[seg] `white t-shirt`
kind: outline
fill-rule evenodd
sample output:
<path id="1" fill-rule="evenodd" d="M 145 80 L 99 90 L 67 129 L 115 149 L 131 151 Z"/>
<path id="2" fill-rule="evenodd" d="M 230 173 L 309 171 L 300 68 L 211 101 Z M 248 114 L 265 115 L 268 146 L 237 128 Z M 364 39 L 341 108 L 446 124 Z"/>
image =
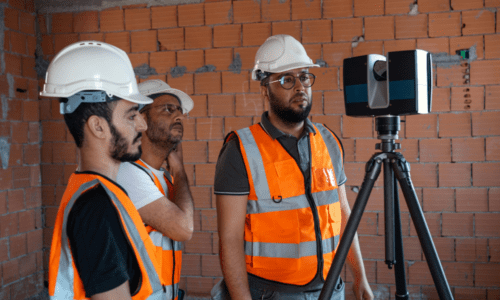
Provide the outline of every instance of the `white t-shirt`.
<path id="1" fill-rule="evenodd" d="M 150 176 L 145 172 L 127 161 L 123 163 L 121 163 L 117 177 L 117 183 L 123 187 L 128 194 L 129 197 L 137 209 L 139 209 L 152 202 L 164 196 L 160 190 L 156 186 Z M 164 178 L 163 171 L 157 170 L 148 165 L 143 161 L 144 164 L 156 175 L 165 191 L 169 190 Z"/>

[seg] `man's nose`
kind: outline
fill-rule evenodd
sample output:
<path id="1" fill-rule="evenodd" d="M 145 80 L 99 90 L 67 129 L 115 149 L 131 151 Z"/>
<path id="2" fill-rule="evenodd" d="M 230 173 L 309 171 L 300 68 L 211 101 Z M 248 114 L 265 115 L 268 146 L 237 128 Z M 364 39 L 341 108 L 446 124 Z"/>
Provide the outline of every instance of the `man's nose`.
<path id="1" fill-rule="evenodd" d="M 142 132 L 147 130 L 147 124 L 143 115 L 139 113 L 138 112 L 136 119 L 135 117 L 136 123 L 136 131 L 141 132 Z"/>
<path id="2" fill-rule="evenodd" d="M 301 78 L 295 78 L 295 84 L 294 89 L 296 92 L 303 91 L 306 89 L 300 79 Z"/>

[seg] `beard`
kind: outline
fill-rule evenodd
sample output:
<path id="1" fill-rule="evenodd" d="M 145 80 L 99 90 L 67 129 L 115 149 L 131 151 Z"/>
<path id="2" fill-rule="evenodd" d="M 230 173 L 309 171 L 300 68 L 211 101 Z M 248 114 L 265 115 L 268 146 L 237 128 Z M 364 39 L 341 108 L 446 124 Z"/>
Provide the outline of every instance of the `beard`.
<path id="1" fill-rule="evenodd" d="M 277 117 L 283 122 L 287 124 L 295 124 L 304 121 L 308 116 L 311 110 L 312 106 L 312 101 L 305 107 L 300 110 L 302 111 L 296 111 L 292 108 L 287 106 L 270 90 L 268 90 L 270 103 L 270 108 Z M 299 93 L 289 100 L 289 104 L 292 99 L 300 96 L 301 98 L 303 95 L 303 93 Z"/>
<path id="2" fill-rule="evenodd" d="M 153 144 L 162 149 L 167 150 L 172 149 L 181 142 L 183 134 L 183 124 L 180 122 L 175 122 L 171 124 L 167 125 L 161 122 L 153 122 L 151 117 L 147 116 L 147 126 L 146 135 Z M 174 126 L 181 126 L 181 134 L 175 135 L 171 133 Z"/>
<path id="3" fill-rule="evenodd" d="M 133 153 L 128 152 L 128 147 L 136 143 L 141 137 L 142 133 L 139 132 L 132 142 L 133 143 L 128 143 L 126 139 L 121 135 L 113 124 L 110 124 L 110 129 L 112 136 L 112 143 L 110 151 L 112 158 L 118 161 L 123 162 L 137 161 L 142 155 L 142 149 L 139 145 L 137 152 Z"/>

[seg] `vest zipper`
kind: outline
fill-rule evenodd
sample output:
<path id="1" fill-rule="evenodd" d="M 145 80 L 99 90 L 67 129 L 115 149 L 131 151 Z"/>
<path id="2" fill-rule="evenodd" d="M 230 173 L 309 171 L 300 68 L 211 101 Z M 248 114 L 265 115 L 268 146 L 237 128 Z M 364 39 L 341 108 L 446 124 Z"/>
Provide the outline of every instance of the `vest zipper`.
<path id="1" fill-rule="evenodd" d="M 322 241 L 321 234 L 319 218 L 316 205 L 313 200 L 311 190 L 312 174 L 310 174 L 308 182 L 304 172 L 300 166 L 300 162 L 292 155 L 290 153 L 284 146 L 279 139 L 278 141 L 283 148 L 294 160 L 301 171 L 304 179 L 304 184 L 306 192 L 305 194 L 311 209 L 313 217 L 317 248 L 317 257 L 318 263 L 317 267 L 317 272 L 312 280 L 314 280 L 319 273 L 324 282 L 322 272 L 324 262 L 323 257 Z M 309 165 L 308 167 L 310 173 L 312 169 L 312 158 L 310 137 L 307 136 L 308 141 L 309 155 Z M 300 153 L 299 156 L 300 159 Z"/>
<path id="2" fill-rule="evenodd" d="M 176 264 L 175 249 L 174 244 L 175 244 L 174 240 L 170 239 L 172 247 L 173 263 L 172 280 L 172 300 L 175 300 L 176 297 L 175 292 L 175 274 Z"/>

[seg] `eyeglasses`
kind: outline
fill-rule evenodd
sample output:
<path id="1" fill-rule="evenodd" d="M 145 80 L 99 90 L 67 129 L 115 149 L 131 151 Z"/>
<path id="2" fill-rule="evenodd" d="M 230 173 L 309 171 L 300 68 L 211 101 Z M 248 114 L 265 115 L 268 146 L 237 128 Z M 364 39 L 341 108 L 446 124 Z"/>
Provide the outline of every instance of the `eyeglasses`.
<path id="1" fill-rule="evenodd" d="M 291 89 L 295 86 L 296 80 L 298 77 L 301 83 L 305 88 L 309 88 L 310 87 L 314 84 L 315 80 L 315 75 L 310 73 L 302 73 L 297 77 L 293 75 L 285 75 L 280 78 L 280 79 L 273 81 L 268 82 L 267 84 L 273 83 L 276 82 L 280 82 L 281 86 L 285 89 L 287 90 Z"/>
<path id="2" fill-rule="evenodd" d="M 166 104 L 164 105 L 160 105 L 152 107 L 150 108 L 155 108 L 162 107 L 165 112 L 166 110 L 169 114 L 173 114 L 177 111 L 179 111 L 182 115 L 183 113 L 182 107 L 177 105 L 171 104 Z"/>

